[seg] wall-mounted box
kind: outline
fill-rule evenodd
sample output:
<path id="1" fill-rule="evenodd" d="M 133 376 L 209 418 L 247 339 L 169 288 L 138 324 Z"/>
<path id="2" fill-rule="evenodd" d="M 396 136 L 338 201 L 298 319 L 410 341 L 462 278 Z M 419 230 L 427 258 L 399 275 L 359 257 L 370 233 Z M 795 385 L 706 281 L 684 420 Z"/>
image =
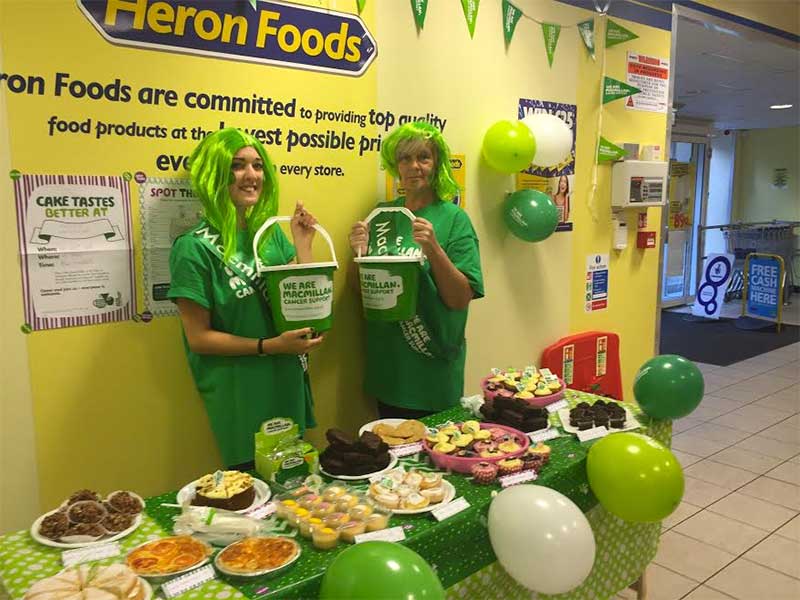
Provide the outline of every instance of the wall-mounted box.
<path id="1" fill-rule="evenodd" d="M 667 187 L 668 163 L 660 161 L 625 161 L 614 163 L 612 167 L 612 207 L 619 208 L 661 206 L 666 202 Z"/>
<path id="2" fill-rule="evenodd" d="M 656 231 L 638 231 L 637 234 L 637 248 L 643 249 L 654 248 L 656 247 Z"/>

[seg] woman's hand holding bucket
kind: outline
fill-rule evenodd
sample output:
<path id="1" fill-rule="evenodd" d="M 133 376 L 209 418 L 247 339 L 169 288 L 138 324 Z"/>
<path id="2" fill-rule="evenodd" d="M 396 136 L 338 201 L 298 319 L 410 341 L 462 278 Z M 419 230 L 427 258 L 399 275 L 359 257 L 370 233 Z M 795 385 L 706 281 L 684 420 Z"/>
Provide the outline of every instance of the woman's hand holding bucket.
<path id="1" fill-rule="evenodd" d="M 349 242 L 353 252 L 362 256 L 367 254 L 368 250 L 369 231 L 366 221 L 359 221 L 352 226 L 349 238 Z"/>
<path id="2" fill-rule="evenodd" d="M 293 241 L 297 251 L 297 263 L 305 263 L 312 262 L 312 243 L 316 231 L 313 226 L 318 222 L 313 215 L 305 209 L 302 202 L 298 201 L 290 223 Z"/>

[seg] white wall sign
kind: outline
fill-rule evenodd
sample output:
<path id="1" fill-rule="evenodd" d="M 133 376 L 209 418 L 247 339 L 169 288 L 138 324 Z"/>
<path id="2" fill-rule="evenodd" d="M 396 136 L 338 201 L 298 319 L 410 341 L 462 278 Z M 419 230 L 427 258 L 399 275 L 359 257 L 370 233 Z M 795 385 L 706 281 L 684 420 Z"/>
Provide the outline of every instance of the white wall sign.
<path id="1" fill-rule="evenodd" d="M 625 99 L 626 108 L 636 110 L 667 113 L 668 101 L 669 73 L 670 65 L 669 61 L 661 58 L 644 55 L 629 51 L 627 57 L 627 83 L 638 88 L 641 92 Z"/>

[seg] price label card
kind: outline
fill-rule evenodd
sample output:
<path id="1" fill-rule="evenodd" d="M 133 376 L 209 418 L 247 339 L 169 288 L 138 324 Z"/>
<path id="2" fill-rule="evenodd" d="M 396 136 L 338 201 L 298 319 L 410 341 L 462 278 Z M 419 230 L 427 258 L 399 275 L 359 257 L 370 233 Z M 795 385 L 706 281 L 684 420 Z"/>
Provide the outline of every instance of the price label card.
<path id="1" fill-rule="evenodd" d="M 423 446 L 421 442 L 416 443 L 398 446 L 389 450 L 394 456 L 398 458 L 408 456 L 419 453 L 423 451 Z"/>
<path id="2" fill-rule="evenodd" d="M 502 488 L 504 488 L 526 482 L 536 480 L 538 476 L 534 470 L 528 470 L 498 478 Z"/>
<path id="3" fill-rule="evenodd" d="M 586 430 L 577 432 L 578 439 L 583 442 L 604 437 L 609 433 L 608 429 L 604 426 L 599 426 Z"/>
<path id="4" fill-rule="evenodd" d="M 249 517 L 257 519 L 263 519 L 276 512 L 277 507 L 274 502 L 269 502 L 245 514 Z"/>
<path id="5" fill-rule="evenodd" d="M 118 543 L 114 542 L 105 544 L 69 550 L 62 552 L 62 562 L 66 568 L 78 564 L 117 556 L 121 554 L 121 550 Z"/>
<path id="6" fill-rule="evenodd" d="M 431 513 L 437 521 L 442 521 L 470 507 L 469 502 L 464 497 L 460 497 L 452 501 L 431 511 Z"/>
<path id="7" fill-rule="evenodd" d="M 186 592 L 199 587 L 207 582 L 216 578 L 214 569 L 211 563 L 185 574 L 161 585 L 161 591 L 165 598 L 174 598 Z"/>
<path id="8" fill-rule="evenodd" d="M 569 405 L 566 399 L 563 399 L 559 401 L 548 405 L 547 404 L 546 408 L 549 413 L 553 413 L 561 409 L 569 408 Z"/>
<path id="9" fill-rule="evenodd" d="M 405 534 L 404 530 L 400 525 L 392 528 L 356 535 L 354 539 L 356 543 L 359 543 L 367 541 L 376 541 L 374 540 L 394 542 L 405 540 Z"/>
<path id="10" fill-rule="evenodd" d="M 557 438 L 561 435 L 557 428 L 549 428 L 533 433 L 529 433 L 528 436 L 533 444 L 534 443 L 542 442 Z"/>

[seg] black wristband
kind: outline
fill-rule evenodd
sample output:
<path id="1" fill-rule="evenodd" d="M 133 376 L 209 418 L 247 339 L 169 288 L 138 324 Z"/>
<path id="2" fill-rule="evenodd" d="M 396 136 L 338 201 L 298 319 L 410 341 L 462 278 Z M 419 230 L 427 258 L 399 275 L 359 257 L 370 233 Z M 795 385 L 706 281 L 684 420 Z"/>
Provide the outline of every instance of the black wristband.
<path id="1" fill-rule="evenodd" d="M 267 338 L 263 337 L 258 339 L 257 352 L 258 355 L 262 355 L 264 354 L 263 347 L 263 343 Z"/>

